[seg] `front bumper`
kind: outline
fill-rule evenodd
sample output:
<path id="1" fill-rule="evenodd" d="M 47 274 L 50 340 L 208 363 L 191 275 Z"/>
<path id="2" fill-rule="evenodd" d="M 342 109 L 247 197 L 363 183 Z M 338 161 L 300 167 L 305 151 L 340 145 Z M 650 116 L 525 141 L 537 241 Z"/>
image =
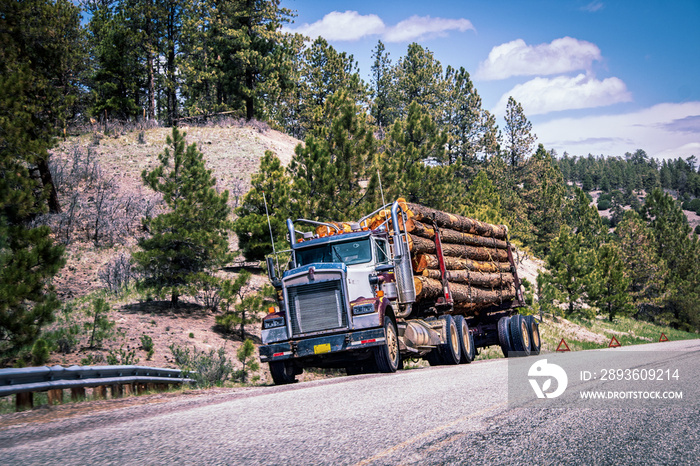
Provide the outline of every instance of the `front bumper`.
<path id="1" fill-rule="evenodd" d="M 259 347 L 260 358 L 262 362 L 266 362 L 315 356 L 320 356 L 347 351 L 351 351 L 385 344 L 385 334 L 383 328 L 373 329 L 322 336 L 265 345 Z"/>

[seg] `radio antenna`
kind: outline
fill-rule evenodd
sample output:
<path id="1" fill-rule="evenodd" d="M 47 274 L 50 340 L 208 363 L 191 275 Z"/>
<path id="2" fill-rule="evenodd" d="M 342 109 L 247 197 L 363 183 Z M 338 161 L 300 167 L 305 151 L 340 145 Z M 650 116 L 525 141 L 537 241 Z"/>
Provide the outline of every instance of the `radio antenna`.
<path id="1" fill-rule="evenodd" d="M 377 170 L 378 179 L 380 190 L 381 195 L 382 199 L 382 206 L 384 206 L 384 210 L 386 211 L 386 204 L 383 191 L 381 180 L 381 176 L 379 170 Z"/>
<path id="2" fill-rule="evenodd" d="M 277 255 L 276 252 L 273 234 L 271 227 L 270 217 L 266 200 L 265 192 L 263 190 L 262 192 L 265 208 L 269 231 L 273 250 L 273 254 L 277 263 L 277 267 L 279 270 L 279 260 Z"/>

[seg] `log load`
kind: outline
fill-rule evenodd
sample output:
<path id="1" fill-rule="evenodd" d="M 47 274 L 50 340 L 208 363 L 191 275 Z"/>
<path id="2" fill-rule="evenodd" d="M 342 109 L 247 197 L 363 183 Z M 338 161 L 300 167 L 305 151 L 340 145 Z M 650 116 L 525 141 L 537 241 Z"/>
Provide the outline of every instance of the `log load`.
<path id="1" fill-rule="evenodd" d="M 440 211 L 419 204 L 406 203 L 404 199 L 398 199 L 404 215 L 399 216 L 399 230 L 407 233 L 416 290 L 416 301 L 432 307 L 439 298 L 444 297 L 443 280 L 437 255 L 436 230 L 439 230 L 441 247 L 445 268 L 445 278 L 453 299 L 453 313 L 468 314 L 478 313 L 482 309 L 503 304 L 509 305 L 516 297 L 515 279 L 510 260 L 507 226 L 495 225 L 462 216 Z M 363 221 L 361 227 L 375 229 L 386 226 L 391 235 L 394 229 L 390 217 L 389 208 L 380 211 Z M 346 224 L 338 224 L 346 232 Z"/>
<path id="2" fill-rule="evenodd" d="M 450 243 L 501 249 L 506 250 L 508 246 L 507 242 L 493 237 L 485 237 L 467 233 L 463 233 L 452 229 L 440 229 L 440 236 L 443 243 Z M 434 241 L 435 236 L 435 232 L 433 228 L 411 217 L 407 223 L 407 232 L 414 236 L 419 236 L 423 238 L 429 239 Z"/>
<path id="3" fill-rule="evenodd" d="M 436 210 L 419 204 L 408 203 L 407 206 L 411 214 L 409 216 L 421 222 L 430 222 L 434 221 L 440 227 L 480 236 L 491 237 L 503 240 L 507 240 L 507 228 L 502 225 L 494 225 L 469 218 Z"/>
<path id="4" fill-rule="evenodd" d="M 506 273 L 510 273 L 510 263 L 506 262 L 486 262 L 476 261 L 469 259 L 454 257 L 444 256 L 446 269 L 451 270 L 460 270 L 475 271 L 489 273 L 494 273 L 499 272 Z M 439 269 L 439 264 L 437 256 L 433 254 L 419 254 L 412 257 L 413 272 L 420 273 L 427 269 Z"/>
<path id="5" fill-rule="evenodd" d="M 450 282 L 449 287 L 454 301 L 458 303 L 471 303 L 487 305 L 495 304 L 506 301 L 513 300 L 516 295 L 516 291 L 513 285 L 500 289 L 489 289 L 452 282 Z M 414 283 L 416 291 L 417 300 L 434 299 L 441 297 L 443 293 L 442 283 L 438 280 L 433 279 L 421 276 L 414 276 Z"/>
<path id="6" fill-rule="evenodd" d="M 442 242 L 442 251 L 444 256 L 459 257 L 480 261 L 487 261 L 508 262 L 508 257 L 507 250 L 503 249 L 493 249 Z M 409 246 L 412 253 L 417 254 L 434 254 L 436 250 L 435 242 L 419 236 L 410 235 Z"/>
<path id="7" fill-rule="evenodd" d="M 491 273 L 473 272 L 462 270 L 447 270 L 446 275 L 449 282 L 459 283 L 491 288 L 509 286 L 514 283 L 514 279 L 511 273 Z M 422 272 L 422 276 L 438 280 L 441 280 L 441 271 L 432 269 L 426 269 Z"/>

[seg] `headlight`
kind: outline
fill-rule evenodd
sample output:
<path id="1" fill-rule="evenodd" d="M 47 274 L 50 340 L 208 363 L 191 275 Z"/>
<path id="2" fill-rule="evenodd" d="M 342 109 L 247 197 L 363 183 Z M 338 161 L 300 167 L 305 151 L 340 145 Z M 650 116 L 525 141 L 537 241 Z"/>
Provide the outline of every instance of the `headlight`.
<path id="1" fill-rule="evenodd" d="M 285 321 L 283 317 L 274 317 L 276 318 L 272 318 L 263 320 L 263 328 L 266 329 L 278 327 L 281 327 L 285 325 Z"/>
<path id="2" fill-rule="evenodd" d="M 353 314 L 356 315 L 374 313 L 375 311 L 374 305 L 370 303 L 371 304 L 365 304 L 357 305 L 353 306 Z"/>

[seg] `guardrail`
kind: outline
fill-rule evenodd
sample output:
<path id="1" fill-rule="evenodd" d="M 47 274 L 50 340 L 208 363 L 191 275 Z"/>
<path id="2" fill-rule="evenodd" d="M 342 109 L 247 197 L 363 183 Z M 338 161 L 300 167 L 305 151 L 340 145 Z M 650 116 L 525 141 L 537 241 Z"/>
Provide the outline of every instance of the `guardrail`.
<path id="1" fill-rule="evenodd" d="M 93 398 L 106 398 L 108 387 L 112 398 L 118 398 L 136 392 L 140 394 L 147 390 L 164 390 L 170 384 L 178 384 L 193 382 L 182 370 L 129 365 L 125 366 L 74 366 L 68 367 L 52 366 L 0 369 L 0 397 L 16 395 L 16 410 L 31 409 L 33 405 L 33 393 L 38 392 L 48 392 L 49 404 L 63 403 L 63 389 L 70 389 L 72 400 L 85 398 L 85 388 L 93 387 Z"/>

